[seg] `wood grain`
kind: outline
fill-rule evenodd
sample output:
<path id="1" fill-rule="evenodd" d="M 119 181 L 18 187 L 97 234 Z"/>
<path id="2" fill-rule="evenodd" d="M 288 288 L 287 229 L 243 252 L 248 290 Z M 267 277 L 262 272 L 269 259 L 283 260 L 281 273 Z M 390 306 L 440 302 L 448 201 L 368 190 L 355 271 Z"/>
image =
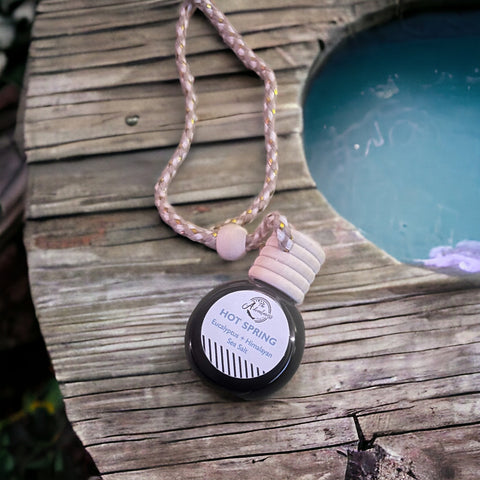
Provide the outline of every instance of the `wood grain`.
<path id="1" fill-rule="evenodd" d="M 31 219 L 46 216 L 96 212 L 108 209 L 128 209 L 152 206 L 152 188 L 174 151 L 173 147 L 137 152 L 126 152 L 107 156 L 91 156 L 80 161 L 70 160 L 30 166 L 30 177 L 32 197 L 28 212 Z M 169 195 L 173 203 L 178 204 L 227 198 L 255 196 L 262 186 L 265 172 L 264 138 L 256 138 L 232 142 L 220 142 L 213 144 L 195 145 L 173 183 Z M 306 166 L 301 136 L 296 133 L 279 137 L 282 163 L 277 186 L 278 191 L 314 187 L 314 183 Z M 238 155 L 242 157 L 242 175 L 239 174 Z"/>
<path id="2" fill-rule="evenodd" d="M 269 209 L 282 211 L 294 225 L 322 243 L 328 258 L 302 305 L 307 341 L 303 362 L 291 382 L 265 402 L 239 402 L 203 385 L 190 369 L 184 356 L 184 327 L 192 309 L 211 288 L 223 282 L 244 278 L 255 252 L 234 263 L 225 263 L 212 251 L 177 236 L 160 221 L 153 205 L 153 185 L 181 136 L 184 106 L 173 59 L 174 28 L 179 1 L 83 0 L 42 0 L 38 6 L 21 130 L 30 170 L 25 236 L 33 297 L 39 321 L 65 400 L 68 417 L 105 479 L 265 478 L 344 479 L 348 452 L 371 441 L 405 464 L 417 479 L 475 479 L 478 471 L 480 419 L 480 277 L 459 277 L 400 263 L 365 239 L 359 231 L 334 211 L 316 188 L 306 165 L 302 141 L 302 96 L 313 63 L 323 61 L 346 35 L 389 18 L 417 3 L 391 0 L 304 0 L 300 6 L 292 0 L 218 0 L 218 4 L 261 56 L 275 69 L 279 83 L 278 119 L 280 160 L 278 189 Z M 225 48 L 201 14 L 194 15 L 190 31 L 188 49 L 199 97 L 199 126 L 192 150 L 172 186 L 171 198 L 184 217 L 208 227 L 240 213 L 263 182 L 262 84 Z M 126 125 L 127 116 L 138 115 L 137 125 Z M 391 479 L 385 471 L 379 480 Z"/>

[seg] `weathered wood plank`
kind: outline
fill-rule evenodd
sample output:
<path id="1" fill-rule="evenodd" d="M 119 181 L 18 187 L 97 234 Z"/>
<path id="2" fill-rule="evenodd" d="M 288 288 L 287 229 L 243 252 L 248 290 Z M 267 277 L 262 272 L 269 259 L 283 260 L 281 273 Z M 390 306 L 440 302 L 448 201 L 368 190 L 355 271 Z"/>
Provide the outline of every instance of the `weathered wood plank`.
<path id="1" fill-rule="evenodd" d="M 147 412 L 157 412 L 149 420 L 158 431 L 175 429 L 175 425 L 191 428 L 193 423 L 187 419 L 195 417 L 198 408 L 209 412 L 204 421 L 214 425 L 211 417 L 216 410 L 219 415 L 224 415 L 229 404 L 205 388 L 197 389 L 189 370 L 170 373 L 156 374 L 145 376 L 104 379 L 93 382 L 71 382 L 63 385 L 66 400 L 72 411 L 71 419 L 78 430 L 84 432 L 92 442 L 101 438 L 109 430 L 112 437 L 116 431 L 140 436 L 142 423 Z M 479 382 L 479 373 L 438 378 L 388 384 L 349 389 L 349 385 L 344 383 L 333 388 L 328 381 L 319 379 L 318 394 L 295 397 L 279 393 L 271 402 L 261 403 L 245 418 L 246 422 L 255 420 L 270 421 L 282 419 L 282 415 L 288 414 L 292 419 L 300 419 L 314 415 L 318 418 L 332 418 L 349 417 L 374 409 L 380 409 L 409 406 L 431 399 L 433 395 L 440 398 L 455 394 L 468 396 L 473 382 Z M 313 370 L 312 366 L 304 364 L 300 371 Z M 181 418 L 174 414 L 175 409 L 183 412 Z M 111 430 L 108 425 L 119 425 L 115 432 Z M 133 405 L 142 403 L 142 408 L 131 409 Z M 192 386 L 191 395 L 185 395 L 186 390 Z M 73 397 L 67 393 L 73 391 Z"/>
<path id="2" fill-rule="evenodd" d="M 133 100 L 133 98 L 146 99 L 153 97 L 157 98 L 182 97 L 181 88 L 179 82 L 169 82 L 153 83 L 138 85 L 120 85 L 114 88 L 97 90 L 78 90 L 70 92 L 56 92 L 51 94 L 29 97 L 28 101 L 29 109 L 35 109 L 39 107 L 47 107 L 83 104 L 88 103 L 93 106 L 98 102 Z M 195 87 L 197 94 L 216 92 L 223 90 L 240 90 L 258 88 L 260 93 L 262 89 L 262 83 L 259 78 L 247 72 L 240 72 L 235 74 L 218 77 L 214 76 L 198 78 L 195 82 Z M 303 79 L 307 76 L 307 67 L 285 70 L 277 73 L 277 80 L 280 85 L 289 85 L 291 89 L 295 84 L 301 84 Z M 300 93 L 301 88 L 297 87 Z"/>
<path id="3" fill-rule="evenodd" d="M 67 12 L 83 10 L 87 13 L 93 9 L 102 8 L 108 10 L 127 7 L 139 3 L 134 0 L 116 0 L 113 2 L 110 0 L 99 0 L 95 1 L 89 0 L 70 0 L 66 8 L 62 0 L 43 0 L 37 10 L 43 14 L 49 13 L 63 15 Z M 269 0 L 246 0 L 240 4 L 232 0 L 222 0 L 222 11 L 230 15 L 237 11 L 254 11 L 258 10 L 263 11 L 272 7 L 272 2 Z M 371 2 L 372 0 L 341 1 L 337 0 L 302 0 L 302 6 L 309 7 L 348 6 Z M 176 9 L 171 13 L 175 16 L 182 0 L 150 0 L 151 3 L 164 8 L 172 6 Z M 280 8 L 290 7 L 296 3 L 291 0 L 277 0 L 274 5 Z"/>
<path id="4" fill-rule="evenodd" d="M 33 74 L 43 74 L 97 67 L 122 65 L 128 62 L 155 61 L 161 58 L 168 58 L 174 56 L 172 47 L 175 43 L 174 21 L 169 28 L 158 29 L 158 25 L 145 25 L 139 31 L 137 26 L 132 30 L 121 30 L 112 35 L 111 31 L 66 37 L 64 42 L 57 47 L 55 38 L 38 39 L 33 45 L 31 66 Z M 322 37 L 328 37 L 328 32 L 333 27 L 328 23 L 317 22 L 315 18 L 308 17 L 298 25 L 296 19 L 291 19 L 290 24 L 282 25 L 280 18 L 275 24 L 275 30 L 271 31 L 271 25 L 267 25 L 263 28 L 257 25 L 251 26 L 249 16 L 243 19 L 245 33 L 244 40 L 253 50 L 281 47 L 291 43 L 310 42 Z M 226 46 L 208 23 L 204 22 L 193 22 L 189 30 L 188 55 L 195 55 L 218 51 L 228 51 Z M 281 18 L 290 18 L 280 11 Z M 104 55 L 105 49 L 109 49 L 109 55 Z M 268 18 L 273 23 L 276 19 Z M 134 35 L 136 42 L 131 41 Z"/>
<path id="5" fill-rule="evenodd" d="M 144 468 L 151 468 L 175 465 L 183 465 L 200 462 L 224 460 L 233 458 L 266 456 L 273 453 L 299 452 L 319 449 L 334 445 L 350 443 L 356 439 L 356 432 L 351 419 L 332 419 L 327 421 L 311 420 L 303 423 L 280 426 L 273 425 L 244 432 L 226 434 L 187 439 L 180 441 L 173 441 L 150 438 L 133 442 L 106 442 L 88 447 L 93 456 L 100 456 L 105 459 L 104 466 L 105 474 L 119 471 L 118 458 L 122 458 L 122 471 L 138 467 L 138 456 L 142 456 L 142 461 Z M 230 422 L 242 422 L 242 417 L 230 410 Z M 154 449 L 145 450 L 144 444 L 154 445 Z M 264 442 L 266 437 L 270 438 L 269 443 Z"/>
<path id="6" fill-rule="evenodd" d="M 227 478 L 270 478 L 308 480 L 315 478 L 330 479 L 340 479 L 344 476 L 346 460 L 344 455 L 336 449 L 319 449 L 305 452 L 290 452 L 282 454 L 271 454 L 259 456 L 234 458 L 224 460 L 208 461 L 191 464 L 152 468 L 139 471 L 135 471 L 135 478 L 141 480 L 155 480 L 161 478 L 166 478 L 174 480 L 183 480 L 187 478 L 194 480 L 202 480 L 207 477 L 213 480 L 223 480 Z M 108 480 L 113 478 L 121 480 L 131 478 L 132 472 L 121 471 L 113 474 L 106 474 L 102 477 Z"/>
<path id="7" fill-rule="evenodd" d="M 82 68 L 72 72 L 68 71 L 43 75 L 32 75 L 29 79 L 27 94 L 27 105 L 29 97 L 81 90 L 106 89 L 126 85 L 138 85 L 177 80 L 178 76 L 174 60 L 170 57 L 166 58 L 154 59 L 154 61 L 136 64 L 123 64 L 116 66 L 108 66 L 93 68 Z M 311 41 L 297 43 L 258 51 L 259 55 L 276 71 L 310 66 L 317 53 L 318 43 Z M 221 51 L 192 56 L 188 59 L 193 74 L 198 78 L 213 75 L 224 75 L 244 72 L 246 67 L 229 51 Z"/>
<path id="8" fill-rule="evenodd" d="M 192 243 L 177 235 L 161 221 L 152 199 L 149 208 L 130 211 L 112 211 L 100 212 L 91 215 L 49 218 L 36 222 L 30 222 L 27 227 L 29 229 L 28 244 L 32 254 L 39 253 L 40 266 L 44 261 L 52 262 L 53 258 L 41 258 L 42 251 L 53 250 L 60 256 L 63 250 L 78 247 L 112 247 L 124 245 L 149 243 L 153 240 L 174 239 L 185 247 L 190 246 L 201 257 L 215 258 L 213 252 L 203 246 Z M 278 192 L 272 199 L 269 210 L 282 210 L 286 214 L 295 212 L 295 219 L 292 223 L 305 225 L 309 230 L 318 229 L 318 225 L 324 225 L 327 237 L 323 238 L 325 244 L 342 243 L 347 237 L 352 242 L 365 242 L 364 238 L 359 235 L 351 224 L 339 218 L 317 190 L 308 189 Z M 203 226 L 211 226 L 223 223 L 225 219 L 237 215 L 250 203 L 251 199 L 247 198 L 236 198 L 214 202 L 200 202 L 176 206 L 178 211 L 193 222 Z M 259 223 L 258 219 L 246 228 L 252 228 Z M 238 262 L 228 263 L 229 268 L 235 268 Z M 352 238 L 348 237 L 348 232 L 353 232 Z M 32 257 L 32 267 L 37 265 Z M 156 256 L 161 261 L 164 255 Z M 244 154 L 243 150 L 239 147 L 239 153 Z M 328 223 L 333 231 L 329 232 Z M 212 253 L 210 257 L 205 252 Z"/>
<path id="9" fill-rule="evenodd" d="M 95 16 L 92 16 L 93 1 L 86 4 L 86 8 L 70 8 L 52 11 L 48 12 L 40 8 L 41 17 L 34 30 L 35 38 L 49 37 L 53 35 L 76 35 L 87 33 L 91 34 L 99 31 L 142 27 L 153 23 L 162 24 L 166 23 L 170 29 L 178 17 L 178 10 L 181 2 L 164 2 L 154 1 L 150 2 L 135 3 L 136 8 L 132 9 L 132 2 L 122 5 L 120 1 L 103 6 L 95 6 Z M 273 4 L 267 0 L 256 2 L 252 0 L 237 2 L 233 0 L 225 0 L 218 4 L 240 32 L 268 30 L 273 24 L 277 27 L 307 22 L 313 18 L 317 21 L 351 21 L 351 4 L 330 1 L 326 2 L 310 0 L 303 2 L 300 10 L 294 0 L 284 0 Z M 193 35 L 196 31 L 192 30 Z"/>
<path id="10" fill-rule="evenodd" d="M 451 396 L 441 398 L 437 397 L 419 402 L 414 402 L 400 406 L 393 405 L 389 410 L 376 413 L 369 413 L 358 418 L 363 432 L 366 438 L 381 437 L 399 433 L 404 433 L 427 430 L 435 430 L 439 428 L 470 425 L 475 426 L 480 435 L 480 392 L 477 385 L 471 385 L 471 390 L 462 395 L 458 392 L 453 392 Z M 471 355 L 471 362 L 476 361 L 477 365 L 480 352 L 478 347 Z"/>
<path id="11" fill-rule="evenodd" d="M 173 147 L 163 149 L 87 158 L 80 162 L 73 160 L 30 166 L 30 188 L 31 194 L 28 212 L 30 218 L 78 213 L 96 212 L 109 209 L 127 209 L 153 206 L 153 187 L 173 152 Z M 172 185 L 169 194 L 171 201 L 176 204 L 182 203 L 255 196 L 262 186 L 265 169 L 265 150 L 263 138 L 213 144 L 195 145 Z M 299 134 L 278 137 L 281 163 L 276 191 L 313 187 L 314 183 L 306 166 L 301 138 Z M 239 154 L 242 158 L 241 175 L 237 177 L 239 169 L 236 159 Z M 216 221 L 221 221 L 220 213 Z"/>
<path id="12" fill-rule="evenodd" d="M 25 139 L 27 151 L 27 159 L 31 161 L 45 159 L 44 155 L 47 151 L 50 159 L 96 153 L 126 151 L 149 147 L 162 147 L 176 145 L 184 128 L 184 96 L 175 97 L 158 97 L 97 102 L 95 107 L 88 103 L 76 105 L 73 110 L 70 105 L 43 107 L 27 110 Z M 263 87 L 249 89 L 203 93 L 199 95 L 197 113 L 199 118 L 196 128 L 195 141 L 199 143 L 224 140 L 240 139 L 261 136 L 263 131 Z M 302 124 L 301 109 L 297 104 L 299 93 L 298 86 L 282 86 L 282 100 L 278 105 L 276 122 L 278 134 L 300 133 Z M 133 115 L 137 116 L 138 122 L 133 126 L 129 125 L 125 118 Z"/>

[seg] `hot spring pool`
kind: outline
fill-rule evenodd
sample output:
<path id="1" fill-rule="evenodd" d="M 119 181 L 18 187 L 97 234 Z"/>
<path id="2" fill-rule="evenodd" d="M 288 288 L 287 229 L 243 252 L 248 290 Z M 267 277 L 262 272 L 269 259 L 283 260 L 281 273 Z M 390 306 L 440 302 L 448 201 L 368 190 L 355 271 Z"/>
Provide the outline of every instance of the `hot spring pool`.
<path id="1" fill-rule="evenodd" d="M 425 263 L 440 266 L 452 266 L 467 271 L 480 271 L 480 133 L 480 11 L 423 14 L 400 20 L 362 33 L 347 41 L 333 53 L 311 81 L 304 105 L 304 144 L 309 167 L 318 187 L 338 213 L 354 224 L 368 239 L 401 261 L 414 262 L 433 257 Z"/>

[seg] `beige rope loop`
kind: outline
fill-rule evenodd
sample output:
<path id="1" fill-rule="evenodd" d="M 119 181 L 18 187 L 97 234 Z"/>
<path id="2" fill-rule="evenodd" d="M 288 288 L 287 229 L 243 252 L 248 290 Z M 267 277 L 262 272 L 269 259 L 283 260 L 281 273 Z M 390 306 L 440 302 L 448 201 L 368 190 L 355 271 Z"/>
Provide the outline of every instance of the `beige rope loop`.
<path id="1" fill-rule="evenodd" d="M 179 144 L 155 186 L 155 204 L 163 221 L 169 225 L 174 231 L 196 242 L 202 243 L 215 250 L 218 226 L 210 229 L 195 225 L 181 217 L 169 202 L 167 195 L 168 188 L 190 149 L 197 120 L 196 111 L 197 100 L 194 89 L 194 79 L 186 59 L 186 35 L 190 19 L 196 8 L 200 9 L 216 29 L 225 43 L 248 69 L 252 70 L 264 81 L 265 87 L 263 111 L 266 158 L 265 180 L 262 189 L 249 206 L 240 215 L 227 221 L 241 225 L 247 224 L 266 208 L 275 190 L 278 171 L 278 160 L 277 137 L 275 131 L 275 122 L 277 87 L 275 76 L 272 69 L 248 47 L 240 35 L 224 15 L 210 0 L 186 0 L 181 7 L 176 29 L 176 40 L 175 47 L 176 63 L 180 81 L 185 98 L 185 125 Z M 277 213 L 273 213 L 266 216 L 254 233 L 246 237 L 246 250 L 252 250 L 263 244 L 272 231 L 276 231 L 279 242 L 284 250 L 291 249 L 291 234 L 286 219 Z"/>

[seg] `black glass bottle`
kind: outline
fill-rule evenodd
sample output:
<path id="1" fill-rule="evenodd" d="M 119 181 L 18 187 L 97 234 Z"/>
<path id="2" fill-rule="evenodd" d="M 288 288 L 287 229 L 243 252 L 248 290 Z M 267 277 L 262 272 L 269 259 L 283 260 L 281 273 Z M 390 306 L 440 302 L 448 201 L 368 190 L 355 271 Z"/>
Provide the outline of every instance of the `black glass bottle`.
<path id="1" fill-rule="evenodd" d="M 209 292 L 200 302 L 192 313 L 186 327 L 185 342 L 186 354 L 192 369 L 207 383 L 244 399 L 258 399 L 266 397 L 287 383 L 296 371 L 302 359 L 305 342 L 305 334 L 303 320 L 292 299 L 277 289 L 263 282 L 249 279 L 224 284 Z"/>

